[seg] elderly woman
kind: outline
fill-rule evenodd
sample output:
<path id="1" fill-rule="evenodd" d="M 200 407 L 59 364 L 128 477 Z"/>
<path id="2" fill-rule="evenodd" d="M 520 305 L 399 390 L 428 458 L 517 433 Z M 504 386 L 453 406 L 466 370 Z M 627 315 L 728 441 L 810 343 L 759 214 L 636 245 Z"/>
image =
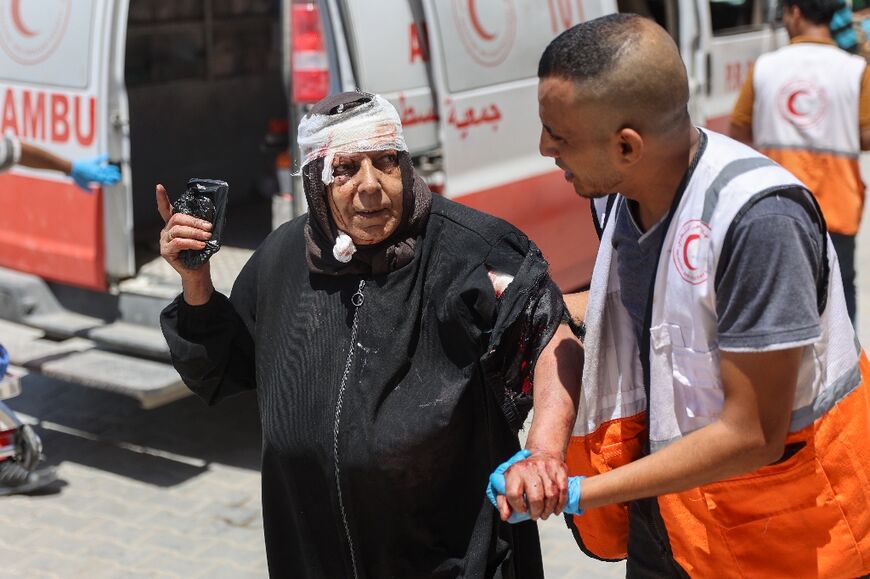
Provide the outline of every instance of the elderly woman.
<path id="1" fill-rule="evenodd" d="M 556 367 L 557 349 L 563 376 L 578 376 L 577 343 L 562 322 L 563 302 L 539 251 L 522 233 L 506 223 L 431 194 L 412 166 L 395 109 L 380 97 L 357 92 L 334 95 L 317 104 L 299 125 L 303 183 L 311 212 L 273 231 L 251 258 L 236 281 L 230 299 L 213 290 L 207 264 L 196 270 L 185 269 L 178 252 L 204 248 L 210 224 L 172 211 L 164 190 L 158 186 L 158 205 L 167 224 L 161 235 L 161 253 L 182 276 L 183 292 L 164 312 L 161 320 L 175 366 L 189 387 L 210 404 L 246 389 L 257 391 L 263 432 L 262 495 L 269 570 L 273 577 L 351 578 L 434 577 L 542 577 L 540 552 L 535 524 L 506 525 L 484 496 L 488 475 L 503 458 L 519 449 L 517 433 L 534 398 L 536 414 L 526 445 L 532 456 L 523 463 L 532 518 L 560 512 L 565 502 L 564 448 L 554 448 L 550 440 L 564 439 L 573 422 L 570 399 L 577 385 L 561 383 Z"/>

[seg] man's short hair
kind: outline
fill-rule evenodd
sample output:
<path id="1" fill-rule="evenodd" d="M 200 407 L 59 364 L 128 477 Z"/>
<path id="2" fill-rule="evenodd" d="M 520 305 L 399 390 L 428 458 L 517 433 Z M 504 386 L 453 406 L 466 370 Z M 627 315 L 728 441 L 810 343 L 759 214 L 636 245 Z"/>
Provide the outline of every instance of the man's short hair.
<path id="1" fill-rule="evenodd" d="M 548 45 L 539 61 L 538 78 L 558 77 L 573 81 L 578 84 L 593 80 L 612 69 L 626 41 L 631 35 L 636 34 L 631 24 L 642 17 L 635 14 L 624 14 L 616 13 L 577 25 L 563 32 Z"/>
<path id="2" fill-rule="evenodd" d="M 838 10 L 844 5 L 843 0 L 782 0 L 783 6 L 788 7 L 797 6 L 800 10 L 803 17 L 814 24 L 821 25 L 829 25 L 834 14 Z"/>

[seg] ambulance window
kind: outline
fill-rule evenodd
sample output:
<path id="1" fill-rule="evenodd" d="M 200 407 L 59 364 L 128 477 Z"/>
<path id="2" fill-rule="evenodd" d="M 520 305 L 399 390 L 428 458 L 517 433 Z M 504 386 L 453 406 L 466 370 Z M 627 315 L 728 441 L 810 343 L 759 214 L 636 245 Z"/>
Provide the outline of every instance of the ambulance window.
<path id="1" fill-rule="evenodd" d="M 216 17 L 235 16 L 245 16 L 255 14 L 269 14 L 277 3 L 272 0 L 212 0 L 212 4 L 214 13 Z"/>
<path id="2" fill-rule="evenodd" d="M 272 0 L 130 0 L 126 63 L 126 78 L 128 86 L 177 81 L 206 80 L 263 74 L 280 69 L 280 21 L 278 15 L 279 3 Z"/>
<path id="3" fill-rule="evenodd" d="M 270 22 L 263 20 L 253 20 L 240 27 L 237 23 L 216 23 L 213 35 L 212 55 L 210 61 L 210 72 L 213 77 L 220 78 L 264 73 L 279 66 L 277 59 L 279 52 L 271 48 L 278 46 L 277 30 Z"/>
<path id="4" fill-rule="evenodd" d="M 773 5 L 772 1 L 758 0 L 710 0 L 710 7 L 711 23 L 714 36 L 730 35 L 759 29 L 771 21 L 774 15 Z"/>
<path id="5" fill-rule="evenodd" d="M 668 31 L 675 41 L 679 44 L 679 20 L 678 16 L 679 12 L 677 0 L 617 0 L 618 10 L 622 13 L 634 13 L 654 20 Z"/>
<path id="6" fill-rule="evenodd" d="M 185 27 L 184 29 L 162 32 L 149 29 L 130 29 L 127 46 L 127 86 L 153 82 L 163 82 L 205 78 L 206 69 L 205 62 L 204 35 L 202 29 Z"/>

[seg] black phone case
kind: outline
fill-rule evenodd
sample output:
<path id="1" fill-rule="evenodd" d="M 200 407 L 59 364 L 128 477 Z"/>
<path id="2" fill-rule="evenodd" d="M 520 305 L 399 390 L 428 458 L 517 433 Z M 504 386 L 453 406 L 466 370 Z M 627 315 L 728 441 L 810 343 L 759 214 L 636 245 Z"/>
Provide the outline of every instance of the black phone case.
<path id="1" fill-rule="evenodd" d="M 206 243 L 206 247 L 201 250 L 183 250 L 180 254 L 180 258 L 186 267 L 194 269 L 199 267 L 220 249 L 223 231 L 225 224 L 225 212 L 229 188 L 227 181 L 193 178 L 188 181 L 186 190 L 173 205 L 173 212 L 186 214 L 209 221 L 213 225 L 212 236 Z"/>

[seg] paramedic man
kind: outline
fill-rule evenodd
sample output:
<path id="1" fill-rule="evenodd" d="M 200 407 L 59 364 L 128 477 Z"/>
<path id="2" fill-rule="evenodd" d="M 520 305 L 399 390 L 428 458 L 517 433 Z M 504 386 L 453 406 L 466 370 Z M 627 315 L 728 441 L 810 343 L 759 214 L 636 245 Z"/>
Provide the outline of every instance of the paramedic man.
<path id="1" fill-rule="evenodd" d="M 849 313 L 854 324 L 856 308 L 855 283 L 855 241 L 863 210 L 865 188 L 860 175 L 858 160 L 860 151 L 870 149 L 870 73 L 863 58 L 839 49 L 832 38 L 829 24 L 840 3 L 829 0 L 783 0 L 783 22 L 791 40 L 789 45 L 759 58 L 743 85 L 731 117 L 730 136 L 755 147 L 798 177 L 816 196 L 838 255 Z"/>
<path id="2" fill-rule="evenodd" d="M 542 125 L 541 153 L 553 157 L 581 197 L 599 202 L 615 199 L 605 224 L 586 307 L 572 313 L 586 323 L 583 387 L 572 439 L 565 441 L 570 474 L 581 474 L 580 505 L 586 512 L 568 519 L 582 548 L 600 559 L 628 559 L 627 574 L 633 577 L 807 576 L 854 577 L 870 572 L 870 506 L 865 488 L 868 480 L 868 363 L 859 349 L 847 314 L 835 258 L 811 195 L 786 171 L 741 143 L 693 126 L 687 111 L 689 90 L 685 68 L 670 36 L 653 22 L 633 15 L 616 14 L 585 22 L 563 33 L 548 46 L 539 65 L 539 109 Z M 506 471 L 506 496 L 498 497 L 502 518 L 526 509 L 523 496 L 535 479 L 521 460 Z"/>

